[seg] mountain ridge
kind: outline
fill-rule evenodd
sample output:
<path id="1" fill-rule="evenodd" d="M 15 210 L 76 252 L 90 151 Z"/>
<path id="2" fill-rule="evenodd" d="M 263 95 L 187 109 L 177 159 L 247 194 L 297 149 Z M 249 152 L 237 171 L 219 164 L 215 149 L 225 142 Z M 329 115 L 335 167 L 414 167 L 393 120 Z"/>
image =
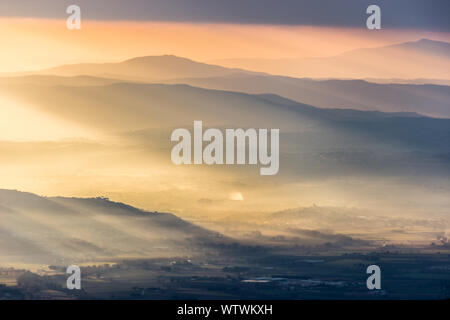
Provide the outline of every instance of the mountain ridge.
<path id="1" fill-rule="evenodd" d="M 208 64 L 172 55 L 134 57 L 117 63 L 97 64 L 96 63 L 65 65 L 45 70 L 37 74 L 48 75 L 90 77 L 92 78 L 64 79 L 63 83 L 81 85 L 83 81 L 92 85 L 113 83 L 117 82 L 182 83 L 209 89 L 236 91 L 254 94 L 276 94 L 303 103 L 322 108 L 337 108 L 373 111 L 417 113 L 428 116 L 450 118 L 450 87 L 436 84 L 419 84 L 375 83 L 359 79 L 312 79 L 270 74 Z M 323 58 L 310 58 L 318 63 L 324 59 L 339 59 L 344 56 L 349 56 L 344 61 L 333 63 L 338 69 L 347 70 L 348 64 L 354 64 L 359 58 L 351 57 L 365 51 L 370 54 L 366 60 L 376 62 L 369 68 L 377 73 L 382 69 L 388 72 L 391 67 L 395 69 L 398 59 L 420 67 L 425 72 L 436 70 L 446 72 L 445 66 L 431 60 L 421 65 L 414 60 L 397 54 L 398 48 L 432 49 L 436 47 L 444 47 L 450 58 L 450 43 L 426 39 L 404 42 L 381 47 L 355 49 L 333 57 Z M 388 69 L 375 65 L 378 63 L 383 64 L 383 60 L 377 52 L 382 52 L 391 62 Z M 366 63 L 362 61 L 358 68 L 364 68 Z M 450 59 L 445 55 L 447 61 L 450 69 Z M 402 67 L 403 70 L 415 69 L 414 68 Z M 5 79 L 14 83 L 17 79 Z M 371 74 L 370 76 L 383 76 L 380 74 Z M 108 79 L 95 79 L 91 77 L 99 77 Z M 47 81 L 56 83 L 57 79 Z M 399 75 L 391 74 L 392 78 Z M 395 52 L 391 58 L 390 52 Z M 427 66 L 428 62 L 434 66 Z M 310 67 L 305 65 L 306 70 Z"/>
<path id="2" fill-rule="evenodd" d="M 378 47 L 353 49 L 333 56 L 301 58 L 275 59 L 226 59 L 210 61 L 224 66 L 244 68 L 248 70 L 256 70 L 276 75 L 319 78 L 400 78 L 404 79 L 415 78 L 435 78 L 450 79 L 450 43 L 446 42 L 426 39 L 417 40 Z"/>
<path id="3" fill-rule="evenodd" d="M 243 70 L 225 68 L 218 66 L 208 65 L 188 59 L 169 55 L 150 57 L 138 57 L 126 60 L 117 64 L 89 64 L 86 70 L 78 65 L 61 66 L 56 75 L 36 74 L 20 77 L 0 78 L 0 84 L 28 83 L 43 85 L 56 85 L 60 84 L 74 86 L 93 85 L 102 85 L 125 82 L 145 83 L 182 84 L 208 89 L 242 92 L 253 94 L 276 94 L 292 100 L 322 108 L 336 108 L 372 111 L 418 113 L 426 116 L 450 118 L 450 87 L 445 85 L 425 84 L 372 83 L 361 79 L 334 79 L 322 80 L 273 75 L 261 73 L 254 73 Z M 150 69 L 142 68 L 148 61 L 152 61 Z M 189 65 L 183 68 L 178 67 L 176 61 Z M 160 59 L 167 61 L 163 64 L 156 63 Z M 69 68 L 68 75 L 64 72 L 65 68 Z M 109 70 L 110 74 L 104 74 Z M 156 70 L 153 74 L 150 70 Z M 95 66 L 93 70 L 90 66 Z"/>
<path id="4" fill-rule="evenodd" d="M 237 73 L 253 74 L 257 73 L 237 68 L 229 68 L 195 61 L 190 59 L 173 55 L 159 55 L 157 56 L 147 56 L 135 57 L 115 63 L 87 63 L 64 65 L 48 69 L 41 70 L 38 74 L 72 76 L 79 75 L 102 76 L 115 76 L 119 75 L 130 79 L 141 80 L 169 79 L 187 75 L 195 77 L 204 76 L 215 76 Z"/>
<path id="5" fill-rule="evenodd" d="M 14 263 L 57 263 L 63 261 L 85 261 L 103 259 L 113 259 L 130 256 L 141 257 L 164 256 L 169 253 L 177 256 L 210 250 L 205 243 L 215 244 L 218 234 L 186 221 L 170 213 L 150 212 L 136 208 L 121 202 L 115 202 L 103 197 L 91 198 L 61 197 L 43 197 L 33 193 L 7 189 L 0 189 L 0 215 L 2 222 L 0 226 L 0 243 L 17 243 L 13 247 L 0 245 L 0 262 Z M 226 237 L 221 237 L 223 244 L 227 241 Z"/>

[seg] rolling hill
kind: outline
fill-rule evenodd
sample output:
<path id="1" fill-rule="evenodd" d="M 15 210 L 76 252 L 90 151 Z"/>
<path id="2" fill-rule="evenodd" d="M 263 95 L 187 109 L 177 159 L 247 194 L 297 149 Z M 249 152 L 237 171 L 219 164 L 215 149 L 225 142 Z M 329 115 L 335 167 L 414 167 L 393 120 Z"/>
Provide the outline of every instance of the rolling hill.
<path id="1" fill-rule="evenodd" d="M 429 118 L 410 113 L 389 113 L 362 111 L 347 109 L 322 109 L 273 95 L 254 95 L 237 92 L 204 89 L 183 85 L 145 84 L 132 83 L 117 83 L 101 86 L 45 86 L 25 84 L 21 85 L 0 85 L 0 91 L 38 111 L 105 134 L 124 134 L 145 144 L 154 143 L 158 146 L 156 154 L 164 154 L 170 147 L 169 139 L 171 130 L 180 127 L 191 128 L 194 120 L 203 120 L 206 127 L 231 128 L 235 127 L 272 128 L 280 128 L 282 136 L 281 156 L 289 154 L 290 169 L 294 170 L 298 163 L 294 155 L 311 154 L 339 165 L 347 164 L 354 172 L 360 164 L 364 170 L 381 165 L 378 161 L 388 161 L 389 165 L 379 170 L 403 172 L 404 161 L 413 161 L 419 163 L 425 159 L 430 165 L 439 164 L 447 168 L 448 160 L 449 120 Z M 311 159 L 311 165 L 316 167 L 317 160 Z M 310 168 L 308 174 L 316 171 Z"/>
<path id="2" fill-rule="evenodd" d="M 201 212 L 216 218 L 234 211 L 245 217 L 240 210 L 263 211 L 302 206 L 317 200 L 321 204 L 338 200 L 345 205 L 358 199 L 357 206 L 376 208 L 393 215 L 426 214 L 441 214 L 448 211 L 448 182 L 445 178 L 450 173 L 448 142 L 450 138 L 450 119 L 436 119 L 409 112 L 391 113 L 345 109 L 322 109 L 272 94 L 257 94 L 200 88 L 182 84 L 162 84 L 131 82 L 86 76 L 65 77 L 53 76 L 33 76 L 0 83 L 0 96 L 7 96 L 13 108 L 28 109 L 40 114 L 51 116 L 54 121 L 76 125 L 98 133 L 97 140 L 82 141 L 70 140 L 30 142 L 0 141 L 2 187 L 10 189 L 44 190 L 46 194 L 71 195 L 119 195 L 136 206 L 186 214 Z M 170 159 L 170 134 L 175 127 L 192 128 L 193 120 L 203 120 L 204 127 L 229 128 L 280 128 L 280 173 L 269 180 L 260 177 L 253 166 L 174 166 Z M 14 216 L 16 207 L 0 203 L 16 227 L 22 225 L 30 238 L 17 239 L 16 245 L 39 245 L 38 236 L 31 231 L 37 228 L 46 229 L 54 260 L 66 257 L 65 248 L 74 244 L 78 247 L 89 248 L 87 257 L 123 255 L 154 254 L 147 246 L 148 235 L 142 230 L 144 240 L 134 248 L 125 246 L 116 252 L 109 253 L 101 239 L 83 237 L 87 242 L 58 242 L 53 240 L 65 236 L 46 225 L 32 226 L 33 219 L 41 219 L 30 210 L 25 210 L 24 215 Z M 117 235 L 117 243 L 139 243 L 141 236 L 124 234 L 117 223 L 121 218 L 100 215 L 94 219 L 109 224 L 105 232 L 106 237 Z M 20 128 L 20 114 L 6 114 L 12 130 L 22 130 L 30 136 L 49 129 L 38 121 Z M 167 252 L 184 252 L 185 233 L 179 242 L 175 238 Z M 244 205 L 228 200 L 228 194 L 237 190 L 246 195 Z M 68 206 L 76 212 L 85 200 L 78 200 Z M 2 229 L 4 239 L 14 236 L 6 227 Z M 38 261 L 40 256 L 48 257 L 49 252 L 41 252 L 36 248 L 38 255 L 33 261 Z M 60 205 L 67 205 L 68 200 L 50 199 Z M 46 224 L 60 221 L 52 216 Z M 92 223 L 81 222 L 79 229 Z M 111 231 L 111 224 L 122 232 Z M 158 248 L 167 246 L 156 240 Z M 96 229 L 104 230 L 95 220 Z M 163 232 L 177 233 L 172 228 Z"/>
<path id="3" fill-rule="evenodd" d="M 139 81 L 151 81 L 184 77 L 200 77 L 223 76 L 238 72 L 247 73 L 254 73 L 238 69 L 231 69 L 197 62 L 184 58 L 168 55 L 161 56 L 150 56 L 133 58 L 119 63 L 105 63 L 101 64 L 95 63 L 90 63 L 67 65 L 41 71 L 39 74 L 49 75 L 66 76 L 87 75 L 99 77 L 116 78 Z"/>
<path id="4" fill-rule="evenodd" d="M 0 218 L 2 222 L 0 226 L 0 263 L 15 264 L 55 264 L 73 261 L 79 262 L 88 261 L 109 261 L 107 259 L 164 257 L 181 256 L 204 253 L 211 249 L 205 243 L 213 246 L 218 238 L 218 234 L 201 228 L 168 213 L 148 212 L 120 203 L 110 201 L 105 198 L 87 198 L 41 197 L 30 193 L 0 189 Z M 221 237 L 222 244 L 226 242 L 225 238 Z"/>
<path id="5" fill-rule="evenodd" d="M 176 79 L 166 82 L 173 83 L 184 83 L 203 88 L 244 92 L 253 94 L 272 93 L 300 102 L 322 108 L 337 108 L 389 112 L 413 112 L 429 116 L 450 118 L 450 87 L 443 85 L 423 84 L 419 85 L 413 84 L 379 84 L 361 80 L 317 80 L 304 78 L 300 79 L 280 76 L 235 74 L 230 76 L 221 77 Z"/>
<path id="6" fill-rule="evenodd" d="M 124 82 L 184 84 L 211 89 L 234 91 L 256 94 L 276 94 L 295 101 L 323 108 L 346 108 L 360 110 L 391 112 L 413 112 L 435 117 L 450 117 L 450 87 L 445 85 L 398 83 L 389 83 L 388 79 L 381 83 L 375 83 L 362 80 L 343 80 L 339 79 L 323 80 L 277 76 L 211 65 L 173 56 L 151 56 L 131 59 L 120 63 L 67 65 L 20 77 L 0 77 L 0 84 L 26 84 L 80 86 L 101 85 Z M 438 56 L 429 57 L 436 65 L 430 68 L 423 66 L 428 70 L 445 70 L 446 64 L 441 62 L 447 49 L 445 43 L 422 40 L 417 46 L 417 51 L 409 48 L 416 48 L 416 43 L 401 44 L 379 49 L 362 49 L 344 55 L 348 61 L 357 61 L 358 54 L 368 54 L 375 55 L 367 61 L 382 61 L 382 57 L 393 57 L 388 52 L 392 50 L 408 50 L 416 52 L 437 52 Z M 388 64 L 397 67 L 398 63 L 393 62 Z M 401 59 L 416 63 L 413 59 Z M 382 68 L 376 67 L 381 71 L 389 71 Z M 391 82 L 400 82 L 397 78 Z M 424 72 L 420 77 L 427 77 Z"/>
<path id="7" fill-rule="evenodd" d="M 419 78 L 426 78 L 449 79 L 450 75 L 450 43 L 426 39 L 402 43 L 381 47 L 357 49 L 334 56 L 318 58 L 263 59 L 239 59 L 217 60 L 212 62 L 223 66 L 244 68 L 279 75 L 298 77 L 329 78 L 400 78 L 404 79 Z"/>

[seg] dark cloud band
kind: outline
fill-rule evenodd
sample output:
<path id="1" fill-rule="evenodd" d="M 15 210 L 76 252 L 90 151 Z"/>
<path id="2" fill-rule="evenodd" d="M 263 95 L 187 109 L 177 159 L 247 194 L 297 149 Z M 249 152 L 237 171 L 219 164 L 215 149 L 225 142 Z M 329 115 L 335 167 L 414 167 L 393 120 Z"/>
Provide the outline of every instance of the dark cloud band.
<path id="1" fill-rule="evenodd" d="M 76 4 L 82 7 L 83 19 L 115 20 L 160 21 L 239 23 L 334 26 L 347 27 L 365 27 L 365 9 L 371 4 L 378 4 L 382 10 L 382 28 L 397 28 L 420 29 L 439 31 L 450 31 L 450 0 L 444 0 L 286 0 L 114 0 L 42 0 L 38 1 L 30 0 L 1 0 L 0 5 L 0 16 L 64 18 L 67 5 Z"/>

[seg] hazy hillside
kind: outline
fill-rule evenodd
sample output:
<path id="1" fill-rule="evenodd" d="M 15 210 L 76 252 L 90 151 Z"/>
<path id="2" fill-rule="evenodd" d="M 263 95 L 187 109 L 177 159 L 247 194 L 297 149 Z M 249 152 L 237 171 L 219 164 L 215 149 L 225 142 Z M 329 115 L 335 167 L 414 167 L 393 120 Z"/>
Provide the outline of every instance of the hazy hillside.
<path id="1" fill-rule="evenodd" d="M 170 83 L 185 83 L 204 88 L 237 91 L 256 94 L 261 93 L 273 93 L 300 102 L 323 108 L 347 108 L 361 110 L 374 110 L 386 112 L 413 112 L 436 117 L 450 117 L 450 86 L 425 84 L 420 85 L 412 84 L 378 84 L 360 80 L 325 80 L 299 79 L 279 76 L 261 75 L 248 75 L 236 74 L 225 77 L 190 78 L 171 80 Z"/>
<path id="2" fill-rule="evenodd" d="M 383 84 L 389 83 L 398 84 L 414 84 L 418 85 L 427 84 L 433 84 L 438 85 L 449 86 L 450 84 L 450 79 L 436 79 L 426 78 L 404 79 L 400 79 L 392 78 L 388 79 L 374 78 L 365 78 L 364 80 L 369 82 Z"/>
<path id="3" fill-rule="evenodd" d="M 46 123 L 40 125 L 40 117 L 32 123 L 23 123 L 22 113 L 14 114 L 14 110 L 32 111 L 57 123 L 62 122 L 64 127 L 76 126 L 91 133 L 89 140 L 40 142 L 0 142 L 2 154 L 0 171 L 3 187 L 12 189 L 41 190 L 46 194 L 76 196 L 97 195 L 107 190 L 107 196 L 119 196 L 119 200 L 145 208 L 155 208 L 184 215 L 206 214 L 217 217 L 234 212 L 275 211 L 312 204 L 345 206 L 349 203 L 361 207 L 372 207 L 397 215 L 417 213 L 426 214 L 448 212 L 450 186 L 446 178 L 450 170 L 449 150 L 450 128 L 449 119 L 434 119 L 407 113 L 389 113 L 317 108 L 274 95 L 253 95 L 237 92 L 210 90 L 181 85 L 118 83 L 102 86 L 0 85 L 1 94 L 9 97 L 11 111 L 5 125 L 12 136 L 15 131 L 21 137 L 30 139 L 51 127 Z M 258 166 L 175 166 L 170 159 L 171 148 L 170 135 L 173 129 L 182 127 L 192 130 L 193 120 L 203 120 L 204 127 L 231 128 L 280 128 L 280 172 L 269 179 L 258 175 Z M 244 205 L 229 198 L 235 192 L 241 192 L 245 198 Z"/>
<path id="4" fill-rule="evenodd" d="M 320 58 L 280 59 L 271 60 L 263 59 L 239 59 L 215 60 L 213 63 L 229 67 L 237 67 L 280 75 L 299 77 L 330 78 L 364 78 L 368 77 L 379 78 L 427 78 L 450 79 L 450 64 L 449 43 L 426 39 L 422 39 L 418 41 L 402 43 L 383 47 L 363 49 L 359 49 L 343 53 L 336 56 Z"/>
<path id="5" fill-rule="evenodd" d="M 69 65 L 63 66 L 41 71 L 40 74 L 65 76 L 86 75 L 111 78 L 118 78 L 130 80 L 142 80 L 149 81 L 185 77 L 200 77 L 223 76 L 238 72 L 252 73 L 243 70 L 235 69 L 230 69 L 218 66 L 195 62 L 188 59 L 167 55 L 163 56 L 154 56 L 133 58 L 119 63 L 107 63 L 101 64 L 89 63 Z"/>
<path id="6" fill-rule="evenodd" d="M 235 127 L 276 128 L 281 129 L 281 175 L 292 176 L 295 171 L 304 176 L 340 175 L 349 170 L 353 173 L 393 174 L 398 175 L 415 170 L 431 173 L 449 169 L 449 157 L 448 142 L 450 138 L 449 120 L 422 117 L 415 114 L 368 112 L 354 110 L 320 109 L 274 95 L 251 95 L 243 93 L 202 89 L 183 85 L 169 85 L 118 83 L 113 85 L 84 87 L 24 85 L 2 85 L 0 90 L 32 109 L 93 131 L 100 136 L 118 134 L 144 146 L 152 153 L 152 158 L 159 157 L 169 165 L 170 144 L 170 132 L 177 127 L 191 128 L 195 120 L 202 120 L 205 127 L 231 128 Z"/>
<path id="7" fill-rule="evenodd" d="M 394 242 L 404 242 L 429 243 L 445 236 L 447 231 L 450 226 L 450 218 L 445 216 L 440 217 L 432 216 L 410 218 L 412 217 L 380 216 L 370 210 L 361 210 L 354 208 L 350 208 L 322 207 L 314 206 L 312 207 L 291 209 L 271 214 L 267 221 L 275 225 L 282 226 L 292 232 L 298 230 L 299 234 L 303 227 L 308 225 L 310 229 L 317 230 L 332 230 L 337 233 L 348 235 L 359 238 Z"/>
<path id="8" fill-rule="evenodd" d="M 204 88 L 235 91 L 249 93 L 273 93 L 300 102 L 323 108 L 348 108 L 360 110 L 374 110 L 386 112 L 413 112 L 436 117 L 450 117 L 450 87 L 445 85 L 435 85 L 422 83 L 416 84 L 401 84 L 389 83 L 390 79 L 380 80 L 388 83 L 374 83 L 361 80 L 315 80 L 304 78 L 300 79 L 252 72 L 236 69 L 230 69 L 198 62 L 173 56 L 150 56 L 127 60 L 121 63 L 68 65 L 44 71 L 38 74 L 16 77 L 8 77 L 0 78 L 0 84 L 29 84 L 75 86 L 104 85 L 122 81 L 187 84 Z M 415 43 L 410 44 L 398 45 L 381 49 L 363 49 L 348 54 L 352 56 L 366 51 L 381 54 L 387 50 L 397 50 L 404 47 L 408 48 L 413 47 Z M 442 46 L 442 42 L 432 43 L 431 48 Z M 408 78 L 401 80 L 397 79 L 390 82 L 408 82 Z M 446 65 L 440 64 L 432 70 L 439 70 Z M 357 62 L 357 57 L 349 60 Z M 389 53 L 385 53 L 389 57 L 393 57 Z M 427 77 L 424 73 L 420 77 Z M 424 47 L 419 44 L 419 48 Z"/>
<path id="9" fill-rule="evenodd" d="M 54 264 L 73 261 L 108 261 L 107 259 L 181 256 L 204 253 L 208 248 L 200 244 L 209 241 L 212 246 L 215 241 L 216 234 L 186 222 L 171 214 L 155 212 L 146 212 L 124 204 L 110 201 L 104 198 L 53 198 L 41 197 L 33 194 L 9 190 L 0 190 L 0 263 L 17 264 L 23 263 L 36 264 Z"/>
<path id="10" fill-rule="evenodd" d="M 383 144 L 393 144 L 402 143 L 427 149 L 444 148 L 449 132 L 447 119 L 433 119 L 409 113 L 393 113 L 367 112 L 355 110 L 323 109 L 300 103 L 274 95 L 254 95 L 238 92 L 203 89 L 184 85 L 143 84 L 133 83 L 118 83 L 104 86 L 43 86 L 26 84 L 22 85 L 0 85 L 0 91 L 19 102 L 27 103 L 28 107 L 105 132 L 135 131 L 153 128 L 171 128 L 181 126 L 191 127 L 194 120 L 202 119 L 206 126 L 232 127 L 281 128 L 285 132 L 301 132 L 305 137 L 309 130 L 319 129 L 344 134 L 352 134 L 354 139 L 360 139 L 365 142 L 378 141 Z M 341 138 L 340 143 L 347 145 L 349 141 Z"/>
<path id="11" fill-rule="evenodd" d="M 380 215 L 376 209 L 362 209 L 354 207 L 326 207 L 314 205 L 309 207 L 295 208 L 267 214 L 252 214 L 248 216 L 246 221 L 239 221 L 239 218 L 233 215 L 227 216 L 215 222 L 209 222 L 205 220 L 195 221 L 209 228 L 214 228 L 220 232 L 241 239 L 250 239 L 266 244 L 294 243 L 305 245 L 331 243 L 343 246 L 364 247 L 389 243 L 393 244 L 406 243 L 420 245 L 427 245 L 434 241 L 439 242 L 440 237 L 445 241 L 450 225 L 450 218 L 446 215 L 439 216 L 433 215 L 418 217 L 399 216 L 390 214 Z"/>

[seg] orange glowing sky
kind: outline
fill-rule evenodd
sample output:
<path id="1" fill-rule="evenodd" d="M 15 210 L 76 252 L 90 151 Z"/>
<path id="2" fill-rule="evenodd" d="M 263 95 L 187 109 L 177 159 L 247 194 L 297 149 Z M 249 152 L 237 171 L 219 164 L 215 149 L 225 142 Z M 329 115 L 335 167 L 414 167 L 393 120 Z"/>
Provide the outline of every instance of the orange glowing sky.
<path id="1" fill-rule="evenodd" d="M 171 54 L 205 62 L 217 59 L 240 58 L 276 58 L 330 56 L 361 47 L 374 47 L 424 38 L 447 41 L 450 37 L 450 33 L 446 33 L 406 30 L 383 30 L 374 32 L 363 28 L 348 28 L 299 26 L 256 25 L 155 22 L 101 21 L 83 20 L 81 30 L 67 30 L 65 20 L 20 18 L 0 18 L 0 39 L 2 46 L 0 53 L 0 72 L 12 72 L 42 69 L 68 63 L 91 62 L 114 62 L 138 56 Z"/>

